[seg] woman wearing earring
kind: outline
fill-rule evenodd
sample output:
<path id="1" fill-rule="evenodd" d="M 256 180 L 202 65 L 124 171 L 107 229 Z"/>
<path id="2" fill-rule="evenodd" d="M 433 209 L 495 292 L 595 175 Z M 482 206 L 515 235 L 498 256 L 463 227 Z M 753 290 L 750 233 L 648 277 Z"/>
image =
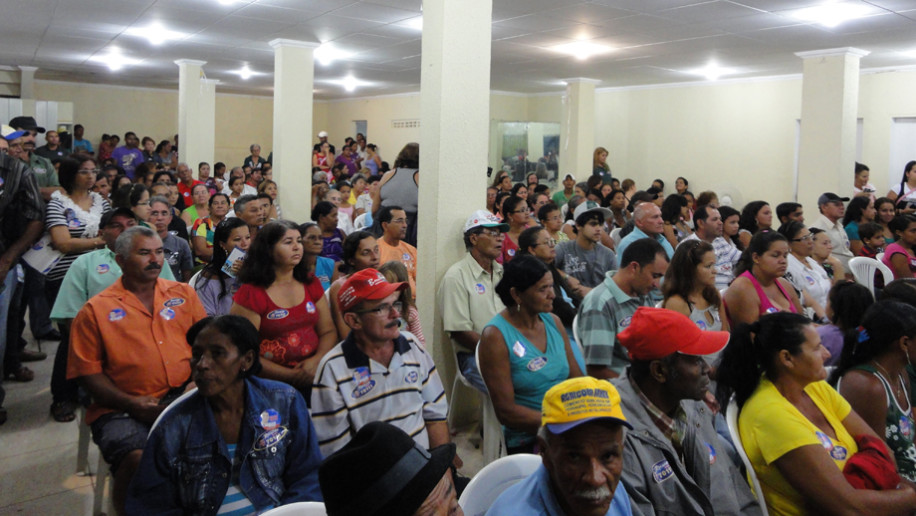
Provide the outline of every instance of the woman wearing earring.
<path id="1" fill-rule="evenodd" d="M 792 285 L 784 278 L 788 265 L 789 246 L 786 237 L 775 231 L 755 233 L 735 270 L 737 276 L 725 292 L 724 300 L 730 327 L 734 327 L 740 323 L 752 323 L 765 314 L 781 312 L 802 313 L 802 305 Z"/>
<path id="2" fill-rule="evenodd" d="M 916 342 L 916 308 L 897 301 L 879 301 L 866 311 L 862 325 L 848 332 L 839 364 L 831 379 L 837 385 L 837 389 L 852 407 L 879 436 L 883 436 L 887 445 L 894 454 L 898 471 L 902 477 L 910 482 L 916 482 L 916 447 L 913 442 L 916 429 L 911 401 L 909 376 L 906 370 L 910 362 L 910 345 Z"/>
<path id="3" fill-rule="evenodd" d="M 505 266 L 503 278 L 496 286 L 496 291 L 506 308 L 497 314 L 483 330 L 478 351 L 481 373 L 491 397 L 497 417 L 503 425 L 509 453 L 532 453 L 536 441 L 536 434 L 541 425 L 540 409 L 544 394 L 554 385 L 566 379 L 582 375 L 569 343 L 568 337 L 560 319 L 551 313 L 555 295 L 552 275 L 546 265 L 533 256 L 519 255 Z"/>

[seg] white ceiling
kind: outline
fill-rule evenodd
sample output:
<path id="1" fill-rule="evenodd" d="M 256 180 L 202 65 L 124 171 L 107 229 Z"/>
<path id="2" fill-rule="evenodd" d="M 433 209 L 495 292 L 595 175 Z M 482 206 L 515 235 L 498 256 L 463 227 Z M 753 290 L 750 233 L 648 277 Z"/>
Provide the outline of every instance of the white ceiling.
<path id="1" fill-rule="evenodd" d="M 267 42 L 278 37 L 328 43 L 353 55 L 326 66 L 316 64 L 316 99 L 330 99 L 418 91 L 420 78 L 421 32 L 410 25 L 421 15 L 421 0 L 238 0 L 227 6 L 215 0 L 2 0 L 0 23 L 0 66 L 38 66 L 37 79 L 95 82 L 154 87 L 176 87 L 178 72 L 174 59 L 203 59 L 206 76 L 220 80 L 218 92 L 270 94 L 272 86 L 273 53 Z M 823 4 L 828 0 L 493 0 L 491 89 L 524 93 L 560 92 L 563 78 L 586 77 L 601 80 L 600 87 L 659 84 L 706 80 L 685 71 L 706 66 L 711 61 L 736 70 L 735 78 L 801 73 L 802 63 L 794 52 L 852 46 L 872 52 L 861 63 L 863 68 L 901 67 L 916 64 L 916 0 L 846 0 L 867 8 L 867 16 L 832 28 L 801 21 L 792 15 L 802 8 Z M 545 47 L 584 39 L 613 47 L 614 51 L 582 61 L 555 53 Z M 154 47 L 145 39 L 125 34 L 130 27 L 144 27 L 155 22 L 183 37 Z M 89 58 L 107 55 L 112 46 L 140 63 L 115 72 Z M 336 82 L 349 74 L 373 84 L 348 93 Z M 234 73 L 246 64 L 258 75 L 244 81 Z"/>

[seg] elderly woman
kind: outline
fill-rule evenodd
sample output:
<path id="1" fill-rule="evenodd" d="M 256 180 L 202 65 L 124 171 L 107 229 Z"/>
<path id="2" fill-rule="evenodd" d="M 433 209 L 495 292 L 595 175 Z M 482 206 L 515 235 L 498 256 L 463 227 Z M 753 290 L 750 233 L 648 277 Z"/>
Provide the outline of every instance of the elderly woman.
<path id="1" fill-rule="evenodd" d="M 554 385 L 568 378 L 582 375 L 571 348 L 567 334 L 560 319 L 551 313 L 554 296 L 553 278 L 547 266 L 535 257 L 522 255 L 515 258 L 505 266 L 503 278 L 496 286 L 496 291 L 506 308 L 497 314 L 483 330 L 478 348 L 481 372 L 494 406 L 497 417 L 503 424 L 509 453 L 532 453 L 536 441 L 536 433 L 541 424 L 541 404 L 544 394 Z"/>
<path id="2" fill-rule="evenodd" d="M 254 324 L 261 336 L 261 353 L 264 369 L 261 376 L 291 384 L 304 393 L 309 392 L 319 362 L 338 340 L 331 318 L 329 305 L 319 280 L 309 271 L 304 256 L 301 233 L 294 223 L 287 221 L 269 222 L 258 231 L 240 271 L 239 278 L 242 284 L 235 296 L 229 313 L 243 316 Z"/>
<path id="3" fill-rule="evenodd" d="M 170 407 L 150 433 L 139 469 L 130 486 L 127 501 L 127 514 L 256 514 L 288 503 L 322 500 L 317 473 L 322 459 L 305 401 L 296 390 L 285 384 L 256 377 L 260 367 L 258 356 L 258 331 L 243 317 L 228 315 L 203 319 L 188 329 L 187 340 L 191 348 L 192 377 L 197 387 L 196 393 Z"/>
<path id="4" fill-rule="evenodd" d="M 226 194 L 220 193 L 215 193 L 208 199 L 208 215 L 204 217 L 196 219 L 191 229 L 191 243 L 197 263 L 206 263 L 210 261 L 213 255 L 214 237 L 214 232 L 217 225 L 224 220 L 228 213 L 230 208 L 229 198 Z"/>
<path id="5" fill-rule="evenodd" d="M 770 515 L 847 514 L 889 515 L 894 514 L 912 514 L 916 509 L 916 492 L 910 488 L 884 490 L 856 489 L 842 474 L 847 461 L 859 451 L 862 436 L 880 439 L 866 421 L 859 416 L 845 399 L 825 382 L 827 374 L 823 365 L 829 354 L 821 344 L 815 326 L 804 316 L 788 313 L 767 314 L 754 323 L 736 328 L 718 366 L 718 399 L 724 407 L 733 392 L 739 410 L 738 425 L 742 443 L 762 488 L 762 493 Z"/>

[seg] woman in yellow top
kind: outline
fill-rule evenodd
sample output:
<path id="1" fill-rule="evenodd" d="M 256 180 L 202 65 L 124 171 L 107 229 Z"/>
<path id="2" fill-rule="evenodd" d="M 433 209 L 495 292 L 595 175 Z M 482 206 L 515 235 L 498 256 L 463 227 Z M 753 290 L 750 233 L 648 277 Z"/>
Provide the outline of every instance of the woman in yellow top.
<path id="1" fill-rule="evenodd" d="M 822 363 L 830 356 L 810 320 L 799 314 L 780 312 L 764 315 L 752 325 L 744 324 L 735 329 L 718 366 L 718 398 L 724 407 L 733 392 L 740 411 L 738 422 L 741 441 L 760 483 L 770 515 L 847 514 L 887 515 L 896 514 L 912 514 L 916 509 L 916 491 L 908 487 L 890 491 L 856 490 L 841 473 L 847 460 L 859 450 L 853 437 L 866 435 L 878 437 L 868 424 L 852 410 L 848 402 L 823 380 L 828 376 Z"/>

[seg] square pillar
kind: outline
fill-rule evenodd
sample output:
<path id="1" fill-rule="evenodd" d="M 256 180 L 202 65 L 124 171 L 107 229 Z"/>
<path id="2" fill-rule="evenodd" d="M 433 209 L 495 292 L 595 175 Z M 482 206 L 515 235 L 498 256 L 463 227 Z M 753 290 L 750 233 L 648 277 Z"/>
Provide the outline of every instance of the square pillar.
<path id="1" fill-rule="evenodd" d="M 187 163 L 194 170 L 200 161 L 212 161 L 214 151 L 215 111 L 215 83 L 207 84 L 201 67 L 207 62 L 187 59 L 173 61 L 179 66 L 178 133 L 180 138 L 179 161 Z"/>
<path id="2" fill-rule="evenodd" d="M 586 181 L 592 173 L 593 167 L 592 158 L 595 146 L 594 134 L 595 130 L 594 112 L 595 108 L 595 87 L 601 81 L 585 78 L 565 79 L 567 85 L 565 94 L 562 100 L 563 104 L 563 113 L 561 124 L 558 180 L 568 173 L 573 175 L 577 182 Z"/>
<path id="3" fill-rule="evenodd" d="M 20 77 L 20 99 L 35 99 L 34 89 L 35 73 L 38 68 L 31 66 L 18 66 L 21 72 Z"/>
<path id="4" fill-rule="evenodd" d="M 274 51 L 274 71 L 273 136 L 273 176 L 278 185 L 280 203 L 285 218 L 301 223 L 310 220 L 311 153 L 307 138 L 303 141 L 303 135 L 312 135 L 314 67 L 313 53 L 319 43 L 281 39 L 276 39 L 269 42 Z M 303 160 L 303 144 L 305 147 L 307 159 Z"/>
<path id="5" fill-rule="evenodd" d="M 814 218 L 817 211 L 817 199 L 823 192 L 834 192 L 841 196 L 851 196 L 852 192 L 854 165 L 856 157 L 856 135 L 858 104 L 860 59 L 870 52 L 854 48 L 833 49 L 796 53 L 803 61 L 802 103 L 798 171 L 797 199 Z"/>
<path id="6" fill-rule="evenodd" d="M 446 270 L 466 253 L 463 243 L 463 223 L 473 211 L 484 208 L 486 201 L 489 113 L 492 0 L 439 0 L 424 3 L 421 69 L 421 105 L 418 252 L 417 304 L 421 307 L 422 324 L 428 334 L 427 347 L 435 360 L 444 384 L 449 390 L 453 380 L 455 359 L 447 336 L 442 329 L 441 313 L 436 301 L 436 294 L 440 281 Z"/>

